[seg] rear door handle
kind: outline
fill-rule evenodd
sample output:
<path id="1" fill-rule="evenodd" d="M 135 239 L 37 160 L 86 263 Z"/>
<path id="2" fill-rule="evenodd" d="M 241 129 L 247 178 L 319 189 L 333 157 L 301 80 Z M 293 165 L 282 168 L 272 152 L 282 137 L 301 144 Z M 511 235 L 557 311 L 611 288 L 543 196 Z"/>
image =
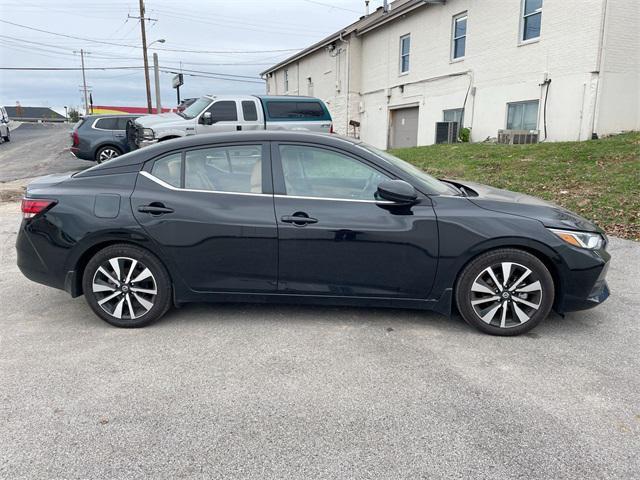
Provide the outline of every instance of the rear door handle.
<path id="1" fill-rule="evenodd" d="M 286 216 L 281 217 L 282 222 L 288 223 L 292 223 L 296 225 L 301 226 L 308 224 L 313 224 L 318 223 L 317 219 L 306 216 L 298 215 L 292 215 Z"/>
<path id="2" fill-rule="evenodd" d="M 145 205 L 138 207 L 138 211 L 142 213 L 149 213 L 153 215 L 160 215 L 164 214 L 173 213 L 174 210 L 163 205 L 154 203 L 155 204 Z"/>

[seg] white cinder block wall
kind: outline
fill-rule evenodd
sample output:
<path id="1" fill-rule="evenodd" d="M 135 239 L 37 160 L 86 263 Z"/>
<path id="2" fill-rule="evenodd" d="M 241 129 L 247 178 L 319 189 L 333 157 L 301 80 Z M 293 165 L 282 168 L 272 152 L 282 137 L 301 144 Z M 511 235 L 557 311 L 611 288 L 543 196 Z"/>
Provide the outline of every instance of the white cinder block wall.
<path id="1" fill-rule="evenodd" d="M 638 0 L 544 0 L 540 40 L 523 44 L 519 41 L 522 2 L 518 0 L 448 0 L 446 4 L 421 7 L 368 32 L 355 32 L 336 42 L 334 52 L 322 48 L 278 70 L 268 80 L 269 94 L 311 94 L 323 99 L 329 105 L 338 133 L 353 133 L 347 128 L 350 120 L 361 121 L 361 139 L 380 148 L 388 148 L 390 110 L 404 106 L 419 106 L 418 145 L 429 145 L 435 142 L 435 123 L 443 120 L 443 110 L 465 107 L 464 126 L 472 128 L 472 141 L 482 141 L 506 127 L 507 103 L 538 99 L 540 103 L 538 125 L 543 140 L 546 120 L 547 141 L 587 140 L 593 133 L 604 134 L 640 128 L 640 50 L 638 21 L 640 8 Z M 451 36 L 453 16 L 468 12 L 466 53 L 463 60 L 451 61 Z M 400 36 L 411 34 L 410 73 L 401 76 L 399 66 Z M 289 69 L 289 92 L 284 91 L 284 68 Z M 539 85 L 550 79 L 545 117 L 544 103 L 547 88 Z M 307 88 L 308 78 L 312 78 L 313 90 Z"/>

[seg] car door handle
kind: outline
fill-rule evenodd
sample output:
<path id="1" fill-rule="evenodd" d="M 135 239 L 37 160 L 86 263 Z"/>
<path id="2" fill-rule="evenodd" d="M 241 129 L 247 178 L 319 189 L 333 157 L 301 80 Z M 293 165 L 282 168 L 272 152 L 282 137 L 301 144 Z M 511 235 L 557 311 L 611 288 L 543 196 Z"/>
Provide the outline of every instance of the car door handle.
<path id="1" fill-rule="evenodd" d="M 292 223 L 298 226 L 303 226 L 307 224 L 314 224 L 319 222 L 316 218 L 312 218 L 305 215 L 297 215 L 293 215 L 285 216 L 281 217 L 282 222 L 288 223 Z"/>
<path id="2" fill-rule="evenodd" d="M 164 214 L 173 213 L 174 211 L 173 209 L 166 207 L 162 204 L 158 204 L 154 203 L 155 204 L 145 205 L 138 207 L 138 211 L 142 213 L 149 213 L 153 215 L 160 215 Z"/>

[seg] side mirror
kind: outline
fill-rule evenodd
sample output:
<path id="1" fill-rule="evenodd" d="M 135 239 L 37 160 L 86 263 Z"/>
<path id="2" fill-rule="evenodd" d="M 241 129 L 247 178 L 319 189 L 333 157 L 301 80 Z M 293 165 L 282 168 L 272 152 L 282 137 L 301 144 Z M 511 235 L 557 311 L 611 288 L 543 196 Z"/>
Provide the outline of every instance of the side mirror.
<path id="1" fill-rule="evenodd" d="M 410 205 L 416 202 L 418 195 L 414 187 L 408 183 L 402 180 L 385 180 L 378 185 L 377 193 L 377 197 L 382 200 L 394 202 L 399 205 Z"/>
<path id="2" fill-rule="evenodd" d="M 211 125 L 213 124 L 213 120 L 212 113 L 210 112 L 205 112 L 202 117 L 203 119 L 203 124 L 207 125 Z"/>

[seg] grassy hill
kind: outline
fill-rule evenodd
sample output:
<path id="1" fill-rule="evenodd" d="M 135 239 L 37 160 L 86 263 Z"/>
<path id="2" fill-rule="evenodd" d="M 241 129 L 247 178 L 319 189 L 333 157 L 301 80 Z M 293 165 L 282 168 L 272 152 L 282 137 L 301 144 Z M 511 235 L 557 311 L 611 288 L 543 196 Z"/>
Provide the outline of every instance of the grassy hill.
<path id="1" fill-rule="evenodd" d="M 596 222 L 611 235 L 640 241 L 640 132 L 633 132 L 596 140 L 581 142 L 544 143 L 533 145 L 462 144 L 396 149 L 392 153 L 416 165 L 434 176 L 475 181 L 510 190 L 526 193 L 552 201 Z"/>

